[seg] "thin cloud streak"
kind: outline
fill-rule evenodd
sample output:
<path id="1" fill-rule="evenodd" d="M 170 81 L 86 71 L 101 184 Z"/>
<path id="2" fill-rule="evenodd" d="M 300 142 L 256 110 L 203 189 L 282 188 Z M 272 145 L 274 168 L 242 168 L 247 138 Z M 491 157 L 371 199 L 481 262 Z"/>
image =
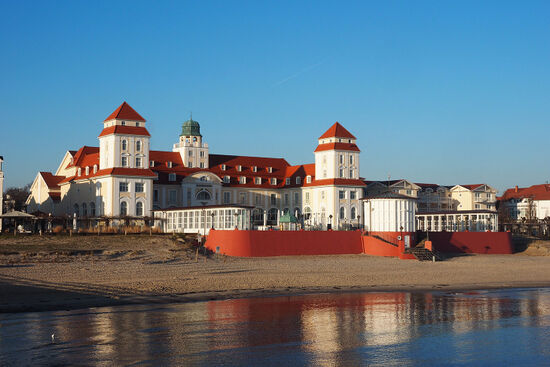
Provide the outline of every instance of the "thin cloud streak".
<path id="1" fill-rule="evenodd" d="M 280 86 L 281 85 L 305 73 L 310 71 L 315 68 L 323 64 L 326 60 L 323 60 L 319 62 L 308 66 L 297 72 L 285 78 L 284 78 L 277 82 L 272 85 L 272 87 Z"/>

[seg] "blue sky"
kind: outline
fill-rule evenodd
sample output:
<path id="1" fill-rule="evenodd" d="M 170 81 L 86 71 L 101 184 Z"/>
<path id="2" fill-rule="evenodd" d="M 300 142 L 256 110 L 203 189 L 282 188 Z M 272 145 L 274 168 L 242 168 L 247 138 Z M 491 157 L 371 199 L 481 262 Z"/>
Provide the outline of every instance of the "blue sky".
<path id="1" fill-rule="evenodd" d="M 516 185 L 525 186 L 550 181 L 550 1 L 489 2 L 410 1 L 358 2 L 287 1 L 202 1 L 198 2 L 84 1 L 56 2 L 0 1 L 0 107 L 0 153 L 5 159 L 5 187 L 21 186 L 33 180 L 38 170 L 55 171 L 65 151 L 86 145 L 97 146 L 101 123 L 124 99 L 148 120 L 153 149 L 170 150 L 191 110 L 212 153 L 284 157 L 290 164 L 313 163 L 316 139 L 337 120 L 357 136 L 361 153 L 361 175 L 368 179 L 406 178 L 414 181 L 447 184 L 487 183 L 501 190 Z"/>

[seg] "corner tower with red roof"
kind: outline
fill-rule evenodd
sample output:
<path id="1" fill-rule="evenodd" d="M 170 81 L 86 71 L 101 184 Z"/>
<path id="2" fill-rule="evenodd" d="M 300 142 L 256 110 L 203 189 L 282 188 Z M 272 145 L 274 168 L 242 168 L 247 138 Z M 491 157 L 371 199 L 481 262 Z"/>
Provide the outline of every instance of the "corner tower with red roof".
<path id="1" fill-rule="evenodd" d="M 336 122 L 322 135 L 318 138 L 318 145 L 315 152 L 316 179 L 359 179 L 359 159 L 360 151 L 356 144 L 356 137 L 353 135 L 338 122 Z"/>

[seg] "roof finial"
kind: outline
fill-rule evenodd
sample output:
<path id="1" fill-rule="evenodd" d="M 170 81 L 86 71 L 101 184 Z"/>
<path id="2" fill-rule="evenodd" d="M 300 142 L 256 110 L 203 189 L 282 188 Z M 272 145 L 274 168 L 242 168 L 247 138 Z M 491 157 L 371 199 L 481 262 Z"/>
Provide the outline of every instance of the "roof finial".
<path id="1" fill-rule="evenodd" d="M 192 111 L 190 111 L 190 121 L 193 121 L 192 116 Z"/>

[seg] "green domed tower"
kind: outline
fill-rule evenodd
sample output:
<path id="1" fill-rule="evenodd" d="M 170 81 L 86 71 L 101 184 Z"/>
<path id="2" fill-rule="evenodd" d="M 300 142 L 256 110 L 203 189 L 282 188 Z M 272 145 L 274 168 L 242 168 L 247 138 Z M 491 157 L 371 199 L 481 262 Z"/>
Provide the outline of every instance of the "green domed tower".
<path id="1" fill-rule="evenodd" d="M 189 120 L 185 121 L 182 125 L 181 133 L 179 139 L 179 143 L 174 144 L 173 151 L 180 153 L 183 162 L 186 167 L 203 168 L 209 168 L 209 158 L 208 145 L 202 141 L 202 136 L 200 132 L 200 124 L 190 116 Z"/>
<path id="2" fill-rule="evenodd" d="M 191 116 L 191 118 L 183 123 L 182 128 L 182 133 L 179 135 L 185 137 L 197 136 L 202 137 L 200 133 L 200 124 L 196 121 L 194 121 Z"/>

